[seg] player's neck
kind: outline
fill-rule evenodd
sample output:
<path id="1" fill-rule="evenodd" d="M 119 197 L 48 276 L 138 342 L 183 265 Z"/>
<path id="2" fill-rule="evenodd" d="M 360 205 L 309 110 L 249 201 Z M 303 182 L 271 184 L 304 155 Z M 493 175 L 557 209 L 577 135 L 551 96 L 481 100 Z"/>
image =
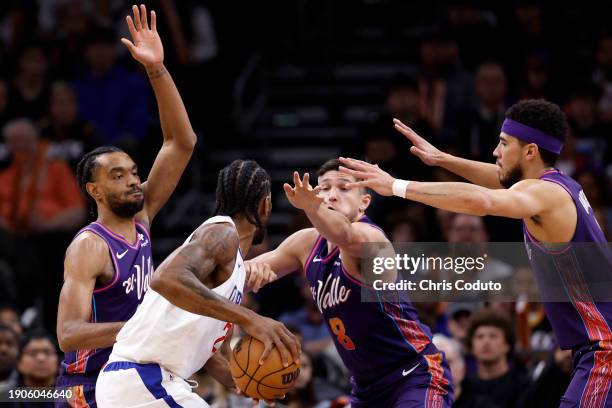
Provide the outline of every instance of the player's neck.
<path id="1" fill-rule="evenodd" d="M 232 218 L 236 226 L 239 237 L 239 242 L 240 250 L 245 257 L 251 247 L 254 235 L 256 231 L 256 227 L 252 224 L 245 218 Z"/>
<path id="2" fill-rule="evenodd" d="M 525 171 L 525 178 L 530 179 L 539 179 L 545 172 L 556 169 L 552 166 L 550 166 L 542 164 L 538 164 L 533 166 Z"/>
<path id="3" fill-rule="evenodd" d="M 500 377 L 508 372 L 508 368 L 509 369 L 507 360 L 504 358 L 502 358 L 497 361 L 490 363 L 478 363 L 477 375 L 480 380 L 491 380 Z"/>
<path id="4" fill-rule="evenodd" d="M 99 208 L 98 217 L 96 221 L 103 225 L 114 233 L 122 237 L 131 243 L 135 242 L 136 238 L 136 234 L 134 226 L 135 222 L 134 218 L 120 218 L 113 214 L 109 214 L 103 210 L 101 212 Z"/>

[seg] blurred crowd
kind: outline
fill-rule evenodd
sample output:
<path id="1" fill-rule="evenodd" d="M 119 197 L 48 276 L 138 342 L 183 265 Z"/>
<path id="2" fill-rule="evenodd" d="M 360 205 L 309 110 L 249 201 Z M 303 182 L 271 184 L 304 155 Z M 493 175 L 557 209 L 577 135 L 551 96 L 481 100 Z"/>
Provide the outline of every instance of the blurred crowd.
<path id="1" fill-rule="evenodd" d="M 32 0 L 0 2 L 0 187 L 0 391 L 14 385 L 39 386 L 53 385 L 61 357 L 54 334 L 64 252 L 74 233 L 88 221 L 84 201 L 75 178 L 75 167 L 82 154 L 99 145 L 120 145 L 134 157 L 145 173 L 161 141 L 153 95 L 145 77 L 118 40 L 127 33 L 123 20 L 130 4 L 120 0 Z M 610 201 L 612 143 L 608 136 L 612 126 L 612 32 L 606 32 L 594 10 L 589 14 L 576 6 L 565 13 L 565 22 L 576 18 L 575 28 L 560 23 L 544 2 L 520 1 L 498 6 L 470 0 L 450 1 L 423 14 L 413 44 L 416 51 L 407 64 L 418 68 L 413 73 L 389 77 L 384 98 L 379 101 L 379 114 L 357 129 L 357 138 L 340 146 L 343 152 L 364 157 L 400 177 L 423 180 L 457 180 L 452 174 L 427 166 L 408 153 L 409 145 L 389 125 L 391 118 L 398 118 L 443 150 L 465 157 L 491 161 L 506 108 L 522 98 L 545 98 L 559 104 L 567 115 L 571 132 L 557 167 L 580 182 L 607 237 L 612 225 Z M 419 303 L 414 306 L 435 334 L 434 341 L 449 359 L 459 407 L 556 407 L 571 373 L 571 352 L 559 350 L 540 303 L 519 301 L 514 303 Z M 291 47 L 292 36 L 269 45 L 272 34 L 261 34 L 253 21 L 247 26 L 254 38 L 237 32 L 246 16 L 232 24 L 232 4 L 221 7 L 210 2 L 160 0 L 146 3 L 158 10 L 167 63 L 180 89 L 201 140 L 197 156 L 212 155 L 231 145 L 232 126 L 230 86 L 245 60 L 246 51 L 259 50 L 273 65 L 281 51 Z M 245 305 L 284 322 L 303 338 L 302 372 L 296 386 L 282 403 L 290 407 L 344 407 L 351 384 L 304 279 L 296 273 L 245 299 Z M 493 218 L 455 215 L 397 199 L 375 197 L 369 213 L 394 242 L 459 242 L 522 241 L 520 222 Z M 241 397 L 229 395 L 203 373 L 198 374 L 198 391 L 215 407 L 249 406 Z M 527 272 L 494 259 L 487 265 L 489 273 L 501 277 Z M 296 213 L 286 230 L 288 234 L 308 224 L 302 214 Z M 262 16 L 274 6 L 267 5 L 255 16 Z M 269 250 L 269 241 L 252 252 Z M 592 24 L 577 22 L 587 14 Z"/>

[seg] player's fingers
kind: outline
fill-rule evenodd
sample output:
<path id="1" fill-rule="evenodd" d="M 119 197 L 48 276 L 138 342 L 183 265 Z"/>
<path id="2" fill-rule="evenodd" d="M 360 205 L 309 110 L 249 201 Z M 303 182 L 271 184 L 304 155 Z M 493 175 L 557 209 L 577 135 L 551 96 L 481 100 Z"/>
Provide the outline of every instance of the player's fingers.
<path id="1" fill-rule="evenodd" d="M 370 181 L 365 180 L 364 181 L 354 182 L 345 184 L 345 188 L 351 189 L 362 188 L 366 188 L 370 187 L 369 182 Z"/>
<path id="2" fill-rule="evenodd" d="M 134 5 L 133 4 L 132 9 L 134 17 L 134 21 L 137 31 L 139 31 L 143 28 L 142 27 L 140 12 L 138 6 Z"/>
<path id="3" fill-rule="evenodd" d="M 134 44 L 129 40 L 125 38 L 121 38 L 121 42 L 127 47 L 130 52 L 130 53 L 134 54 L 136 52 L 136 48 Z"/>
<path id="4" fill-rule="evenodd" d="M 309 173 L 305 173 L 304 176 L 303 181 L 303 185 L 308 187 L 309 185 Z"/>
<path id="5" fill-rule="evenodd" d="M 264 345 L 264 349 L 261 355 L 260 354 L 259 365 L 263 365 L 265 361 L 272 349 L 273 344 L 274 344 L 272 340 L 268 337 L 263 341 Z"/>
<path id="6" fill-rule="evenodd" d="M 368 170 L 368 169 L 373 166 L 369 163 L 359 160 L 350 158 L 346 158 L 340 157 L 340 161 L 351 168 L 355 170 Z"/>
<path id="7" fill-rule="evenodd" d="M 284 336 L 280 335 L 275 332 L 272 336 L 273 336 L 273 340 L 274 344 L 278 349 L 284 366 L 285 367 L 289 366 L 290 362 L 292 361 L 291 354 L 285 344 Z"/>
<path id="8" fill-rule="evenodd" d="M 126 18 L 127 26 L 128 24 L 128 29 L 133 40 L 137 37 L 138 34 L 134 25 L 134 23 L 132 17 L 128 15 Z"/>
<path id="9" fill-rule="evenodd" d="M 339 166 L 339 168 L 340 172 L 348 174 L 355 177 L 355 178 L 366 179 L 372 178 L 373 175 L 371 173 L 364 171 L 357 171 L 343 166 Z"/>
<path id="10" fill-rule="evenodd" d="M 156 14 L 154 10 L 152 10 L 151 13 L 151 29 L 153 32 L 157 32 L 156 21 Z"/>
<path id="11" fill-rule="evenodd" d="M 295 193 L 294 189 L 287 183 L 283 183 L 283 188 L 286 194 L 289 198 L 293 197 Z"/>
<path id="12" fill-rule="evenodd" d="M 296 189 L 302 187 L 302 183 L 300 179 L 299 173 L 296 170 L 294 173 L 294 184 Z"/>
<path id="13" fill-rule="evenodd" d="M 147 30 L 149 29 L 148 22 L 147 12 L 146 7 L 144 4 L 141 4 L 140 7 L 141 19 L 142 27 Z"/>
<path id="14" fill-rule="evenodd" d="M 301 344 L 299 340 L 284 326 L 282 326 L 282 332 L 281 337 L 286 343 L 291 353 L 293 360 L 296 364 L 300 364 L 300 358 L 302 350 L 301 349 Z"/>

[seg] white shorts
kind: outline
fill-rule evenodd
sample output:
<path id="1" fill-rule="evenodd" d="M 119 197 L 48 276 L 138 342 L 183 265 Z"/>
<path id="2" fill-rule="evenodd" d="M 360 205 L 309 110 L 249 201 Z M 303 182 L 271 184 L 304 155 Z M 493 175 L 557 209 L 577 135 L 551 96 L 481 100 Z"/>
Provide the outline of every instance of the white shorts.
<path id="1" fill-rule="evenodd" d="M 192 392 L 189 383 L 181 378 L 170 373 L 154 363 L 142 364 L 124 361 L 115 361 L 107 364 L 99 374 L 96 385 L 96 403 L 99 408 L 154 408 L 161 407 L 209 408 L 208 404 L 196 394 Z"/>

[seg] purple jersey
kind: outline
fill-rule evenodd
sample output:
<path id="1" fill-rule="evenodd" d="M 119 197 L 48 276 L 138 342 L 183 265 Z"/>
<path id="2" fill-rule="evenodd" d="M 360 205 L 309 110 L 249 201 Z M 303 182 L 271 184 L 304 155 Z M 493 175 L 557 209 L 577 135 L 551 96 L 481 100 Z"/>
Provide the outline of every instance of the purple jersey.
<path id="1" fill-rule="evenodd" d="M 93 222 L 78 232 L 77 236 L 86 231 L 96 234 L 106 242 L 113 265 L 114 273 L 111 281 L 103 285 L 96 281 L 92 298 L 92 312 L 89 320 L 94 323 L 127 321 L 135 312 L 142 300 L 147 289 L 154 270 L 152 258 L 150 237 L 146 227 L 142 223 L 135 222 L 136 236 L 136 242 L 131 244 L 122 237 L 114 233 L 98 222 Z M 67 352 L 61 367 L 61 374 L 67 376 L 96 376 L 102 366 L 106 363 L 113 347 Z"/>
<path id="2" fill-rule="evenodd" d="M 409 301 L 386 302 L 381 299 L 377 302 L 362 301 L 362 291 L 373 290 L 347 273 L 342 264 L 338 247 L 334 247 L 329 253 L 327 240 L 319 235 L 307 259 L 304 269 L 316 304 L 322 314 L 340 355 L 344 363 L 351 373 L 357 390 L 368 390 L 368 393 L 385 388 L 402 378 L 402 368 L 413 367 L 423 354 L 436 351 L 431 341 L 431 334 L 428 328 L 420 323 L 416 311 Z M 378 229 L 365 215 L 360 221 L 367 223 Z M 436 379 L 447 381 L 442 375 L 435 375 Z"/>
<path id="3" fill-rule="evenodd" d="M 612 268 L 612 255 L 606 239 L 599 225 L 580 185 L 571 178 L 556 170 L 544 172 L 540 179 L 555 183 L 563 187 L 573 199 L 577 212 L 577 221 L 574 235 L 568 245 L 560 250 L 551 251 L 540 244 L 529 232 L 523 222 L 524 236 L 531 265 L 545 300 L 547 291 L 552 287 L 563 288 L 567 301 L 563 302 L 544 302 L 545 311 L 555 333 L 559 345 L 565 349 L 576 349 L 587 344 L 598 342 L 603 349 L 611 349 L 612 343 L 612 302 L 601 302 L 595 300 L 587 282 L 593 282 L 599 276 L 608 275 Z M 581 243 L 595 243 L 587 246 Z"/>

